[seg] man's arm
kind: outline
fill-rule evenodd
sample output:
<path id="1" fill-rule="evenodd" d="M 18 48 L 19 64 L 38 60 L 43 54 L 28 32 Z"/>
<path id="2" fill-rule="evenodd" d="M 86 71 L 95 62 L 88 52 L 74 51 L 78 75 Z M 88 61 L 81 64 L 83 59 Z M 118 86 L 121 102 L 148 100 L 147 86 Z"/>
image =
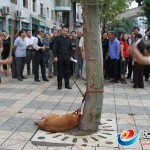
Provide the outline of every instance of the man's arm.
<path id="1" fill-rule="evenodd" d="M 79 42 L 79 46 L 82 57 L 83 59 L 84 57 L 84 48 L 83 50 L 84 45 L 83 41 L 83 37 L 82 37 Z"/>
<path id="2" fill-rule="evenodd" d="M 13 49 L 15 51 L 18 45 L 19 40 L 18 39 L 17 37 L 14 42 Z"/>
<path id="3" fill-rule="evenodd" d="M 0 53 L 4 52 L 3 51 L 3 45 L 4 44 L 0 43 Z"/>
<path id="4" fill-rule="evenodd" d="M 8 57 L 7 59 L 1 60 L 0 61 L 0 65 L 3 64 L 11 64 L 12 62 L 12 57 Z"/>
<path id="5" fill-rule="evenodd" d="M 123 52 L 124 46 L 122 42 L 120 46 L 121 53 L 122 61 L 125 61 L 124 54 Z"/>
<path id="6" fill-rule="evenodd" d="M 120 55 L 120 43 L 119 42 L 117 43 L 116 44 L 117 56 L 119 59 Z"/>
<path id="7" fill-rule="evenodd" d="M 33 47 L 36 51 L 40 51 L 38 50 L 41 49 L 44 51 L 45 49 L 44 45 L 43 47 L 38 46 L 38 39 L 39 38 L 35 37 L 33 43 Z"/>
<path id="8" fill-rule="evenodd" d="M 143 64 L 148 65 L 150 64 L 150 55 L 149 57 L 147 56 L 143 56 L 139 51 L 136 44 L 134 44 L 130 47 L 129 51 L 130 49 L 130 54 L 133 55 L 133 56 L 139 64 Z"/>
<path id="9" fill-rule="evenodd" d="M 73 47 L 70 39 L 70 47 L 69 45 L 70 53 L 70 57 L 73 57 Z"/>
<path id="10" fill-rule="evenodd" d="M 57 42 L 57 38 L 55 38 L 53 42 L 53 48 L 52 49 L 54 57 L 55 59 L 57 56 L 57 47 L 58 49 Z"/>

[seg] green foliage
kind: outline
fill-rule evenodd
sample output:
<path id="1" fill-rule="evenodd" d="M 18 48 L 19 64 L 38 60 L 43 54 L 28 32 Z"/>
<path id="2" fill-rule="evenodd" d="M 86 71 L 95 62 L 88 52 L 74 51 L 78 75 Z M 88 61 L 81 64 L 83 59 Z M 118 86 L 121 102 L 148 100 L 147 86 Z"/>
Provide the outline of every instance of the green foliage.
<path id="1" fill-rule="evenodd" d="M 100 9 L 99 13 L 100 21 L 103 26 L 104 30 L 107 28 L 108 21 L 109 22 L 114 22 L 116 20 L 116 16 L 126 11 L 134 0 L 97 0 L 99 7 L 99 11 Z M 88 0 L 89 4 L 93 4 L 91 3 L 97 1 L 95 0 Z M 77 2 L 81 2 L 84 0 L 71 0 Z"/>
<path id="2" fill-rule="evenodd" d="M 110 24 L 108 28 L 110 29 L 108 30 L 113 30 L 117 33 L 122 33 L 120 32 L 126 33 L 130 33 L 133 29 L 133 27 L 138 26 L 138 22 L 137 19 L 123 19 L 121 20 L 117 20 L 112 23 L 114 24 Z"/>
<path id="3" fill-rule="evenodd" d="M 150 0 L 144 0 L 143 2 L 142 9 L 144 12 L 145 17 L 146 15 L 147 21 L 148 22 L 146 22 L 149 28 L 150 28 Z"/>
<path id="4" fill-rule="evenodd" d="M 100 18 L 101 22 L 103 25 L 103 29 L 104 31 L 106 27 L 107 29 L 107 26 L 108 22 L 112 22 L 111 23 L 115 22 L 117 16 L 122 13 L 126 11 L 129 7 L 132 4 L 130 3 L 134 0 L 108 0 L 106 1 L 104 0 L 103 3 L 102 2 L 99 6 L 100 12 Z"/>

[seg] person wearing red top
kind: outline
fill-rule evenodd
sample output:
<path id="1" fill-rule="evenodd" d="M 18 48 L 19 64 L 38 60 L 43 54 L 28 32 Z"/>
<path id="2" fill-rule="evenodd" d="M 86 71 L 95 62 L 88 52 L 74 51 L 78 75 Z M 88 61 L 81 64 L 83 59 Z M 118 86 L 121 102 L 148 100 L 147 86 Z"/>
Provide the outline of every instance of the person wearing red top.
<path id="1" fill-rule="evenodd" d="M 125 75 L 128 62 L 130 55 L 128 51 L 129 45 L 128 36 L 129 35 L 125 33 L 124 32 L 122 41 L 120 41 L 121 49 L 121 60 L 120 69 L 121 79 L 121 83 L 126 84 Z"/>

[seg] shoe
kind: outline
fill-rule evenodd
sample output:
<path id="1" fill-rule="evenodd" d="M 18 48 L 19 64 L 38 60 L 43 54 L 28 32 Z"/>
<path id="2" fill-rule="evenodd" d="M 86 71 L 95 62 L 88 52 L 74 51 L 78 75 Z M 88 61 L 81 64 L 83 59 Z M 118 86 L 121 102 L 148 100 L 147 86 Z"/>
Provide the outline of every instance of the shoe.
<path id="1" fill-rule="evenodd" d="M 54 76 L 50 75 L 49 78 L 52 78 Z"/>
<path id="2" fill-rule="evenodd" d="M 145 81 L 149 81 L 149 79 L 145 79 Z"/>
<path id="3" fill-rule="evenodd" d="M 34 81 L 38 82 L 42 82 L 38 79 L 34 80 Z"/>
<path id="4" fill-rule="evenodd" d="M 58 90 L 61 90 L 62 88 L 63 87 L 58 87 Z"/>
<path id="5" fill-rule="evenodd" d="M 123 84 L 127 84 L 126 80 L 124 79 L 120 82 Z"/>
<path id="6" fill-rule="evenodd" d="M 18 78 L 16 76 L 12 76 L 12 78 Z"/>
<path id="7" fill-rule="evenodd" d="M 114 83 L 114 80 L 112 79 L 108 82 L 110 83 Z"/>
<path id="8" fill-rule="evenodd" d="M 72 89 L 69 85 L 64 87 L 67 89 Z"/>
<path id="9" fill-rule="evenodd" d="M 119 83 L 119 81 L 114 81 L 114 83 Z"/>
<path id="10" fill-rule="evenodd" d="M 23 81 L 23 79 L 18 79 L 18 81 Z"/>
<path id="11" fill-rule="evenodd" d="M 44 79 L 42 80 L 48 82 L 49 80 L 48 79 Z"/>
<path id="12" fill-rule="evenodd" d="M 138 87 L 144 89 L 144 86 L 140 86 Z"/>
<path id="13" fill-rule="evenodd" d="M 139 87 L 134 85 L 133 88 L 137 88 Z"/>
<path id="14" fill-rule="evenodd" d="M 22 76 L 22 79 L 28 79 L 26 77 Z"/>

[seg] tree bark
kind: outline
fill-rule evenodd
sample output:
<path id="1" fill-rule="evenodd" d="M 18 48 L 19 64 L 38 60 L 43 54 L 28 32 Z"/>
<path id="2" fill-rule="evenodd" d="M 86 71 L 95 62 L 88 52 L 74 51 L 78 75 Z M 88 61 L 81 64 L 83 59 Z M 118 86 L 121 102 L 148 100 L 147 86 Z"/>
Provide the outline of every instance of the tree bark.
<path id="1" fill-rule="evenodd" d="M 100 123 L 101 114 L 103 102 L 103 92 L 99 92 L 104 89 L 103 88 L 103 69 L 102 48 L 101 41 L 100 26 L 97 0 L 90 0 L 90 2 L 86 0 L 83 0 L 83 7 L 84 31 L 84 45 L 86 57 L 87 77 L 86 91 L 87 91 L 85 98 L 85 103 L 83 111 L 83 113 L 79 126 L 80 131 L 84 131 L 87 134 L 92 133 L 97 131 Z"/>

